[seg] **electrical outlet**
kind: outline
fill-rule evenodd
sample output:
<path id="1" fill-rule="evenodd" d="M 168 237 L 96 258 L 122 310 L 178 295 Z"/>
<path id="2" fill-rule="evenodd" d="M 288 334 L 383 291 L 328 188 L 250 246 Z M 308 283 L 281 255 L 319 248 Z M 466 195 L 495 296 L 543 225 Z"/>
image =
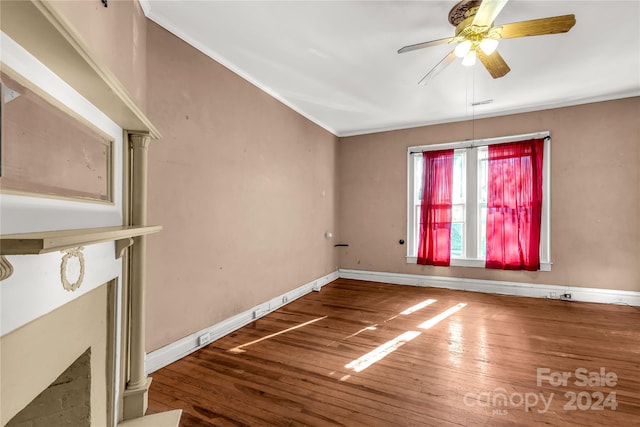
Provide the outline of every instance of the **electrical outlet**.
<path id="1" fill-rule="evenodd" d="M 285 304 L 288 302 L 288 296 L 284 295 L 282 298 L 282 303 Z"/>
<path id="2" fill-rule="evenodd" d="M 257 308 L 253 311 L 253 318 L 256 319 L 260 318 L 268 312 L 270 307 L 268 303 L 264 305 Z"/>
<path id="3" fill-rule="evenodd" d="M 206 333 L 198 337 L 198 346 L 202 346 L 210 342 L 211 340 L 211 333 L 209 332 Z"/>
<path id="4" fill-rule="evenodd" d="M 550 292 L 548 298 L 552 299 L 556 299 L 557 297 L 557 296 L 556 292 Z"/>

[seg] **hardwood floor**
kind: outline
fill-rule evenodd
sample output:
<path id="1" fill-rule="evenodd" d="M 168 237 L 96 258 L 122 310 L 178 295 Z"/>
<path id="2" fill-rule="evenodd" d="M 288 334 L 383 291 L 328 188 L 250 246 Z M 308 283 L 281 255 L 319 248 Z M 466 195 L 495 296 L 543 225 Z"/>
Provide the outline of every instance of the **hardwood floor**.
<path id="1" fill-rule="evenodd" d="M 635 307 L 504 296 L 432 288 L 391 285 L 340 279 L 322 288 L 321 292 L 307 295 L 151 375 L 153 381 L 149 396 L 149 413 L 179 408 L 183 409 L 181 426 L 498 426 L 508 425 L 589 426 L 640 426 L 640 311 Z"/>

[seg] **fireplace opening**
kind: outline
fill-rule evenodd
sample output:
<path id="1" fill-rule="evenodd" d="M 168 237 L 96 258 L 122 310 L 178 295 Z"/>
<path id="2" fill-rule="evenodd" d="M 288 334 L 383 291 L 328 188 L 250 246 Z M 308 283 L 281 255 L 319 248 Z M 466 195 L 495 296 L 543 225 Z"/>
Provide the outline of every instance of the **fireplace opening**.
<path id="1" fill-rule="evenodd" d="M 90 426 L 91 422 L 91 349 L 89 348 L 77 359 L 54 381 L 6 424 L 6 427 L 25 427 L 48 426 L 52 427 L 69 426 L 79 427 Z"/>

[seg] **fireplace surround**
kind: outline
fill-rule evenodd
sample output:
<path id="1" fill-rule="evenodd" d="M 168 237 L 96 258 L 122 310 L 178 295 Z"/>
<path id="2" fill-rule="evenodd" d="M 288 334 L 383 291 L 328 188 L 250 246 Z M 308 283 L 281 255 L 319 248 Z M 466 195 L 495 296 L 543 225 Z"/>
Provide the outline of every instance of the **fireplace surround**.
<path id="1" fill-rule="evenodd" d="M 89 348 L 77 359 L 57 378 L 42 392 L 8 422 L 7 427 L 16 427 L 38 425 L 45 425 L 52 427 L 71 425 L 78 427 L 89 427 L 91 423 L 91 349 Z"/>
<path id="2" fill-rule="evenodd" d="M 109 343 L 113 341 L 113 327 L 108 324 L 115 318 L 110 313 L 109 289 L 113 289 L 115 282 L 110 282 L 34 321 L 2 337 L 2 406 L 1 423 L 8 426 L 47 425 L 53 427 L 59 425 L 90 426 L 92 420 L 108 420 L 108 390 L 113 387 L 113 366 L 109 366 L 109 360 L 114 360 Z M 76 365 L 76 377 L 74 381 L 70 368 Z"/>
<path id="3" fill-rule="evenodd" d="M 2 2 L 0 59 L 3 73 L 82 124 L 106 136 L 113 151 L 109 155 L 109 184 L 107 200 L 82 200 L 45 194 L 32 194 L 0 188 L 1 239 L 0 244 L 0 397 L 0 425 L 25 426 L 49 425 L 134 426 L 178 426 L 180 411 L 145 416 L 147 395 L 151 380 L 145 375 L 145 327 L 146 235 L 161 230 L 146 224 L 146 158 L 150 140 L 160 138 L 159 132 L 140 110 L 122 84 L 88 46 L 54 1 L 26 0 L 19 2 Z M 51 139 L 50 144 L 55 149 L 57 142 Z M 4 125 L 2 142 L 6 143 Z"/>

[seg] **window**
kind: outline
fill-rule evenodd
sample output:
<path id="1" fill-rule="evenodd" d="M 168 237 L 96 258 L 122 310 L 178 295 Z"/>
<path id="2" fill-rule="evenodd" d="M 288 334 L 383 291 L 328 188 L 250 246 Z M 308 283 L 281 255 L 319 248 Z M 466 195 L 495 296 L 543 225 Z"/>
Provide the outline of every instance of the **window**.
<path id="1" fill-rule="evenodd" d="M 543 166 L 543 193 L 540 241 L 540 271 L 550 271 L 549 199 L 550 181 L 549 165 L 550 161 L 550 140 L 548 132 L 481 140 L 413 147 L 408 148 L 408 211 L 407 262 L 416 263 L 419 235 L 421 211 L 423 164 L 422 152 L 454 148 L 451 237 L 450 266 L 484 267 L 486 251 L 487 185 L 488 179 L 488 145 L 526 140 L 536 138 L 545 138 Z"/>

